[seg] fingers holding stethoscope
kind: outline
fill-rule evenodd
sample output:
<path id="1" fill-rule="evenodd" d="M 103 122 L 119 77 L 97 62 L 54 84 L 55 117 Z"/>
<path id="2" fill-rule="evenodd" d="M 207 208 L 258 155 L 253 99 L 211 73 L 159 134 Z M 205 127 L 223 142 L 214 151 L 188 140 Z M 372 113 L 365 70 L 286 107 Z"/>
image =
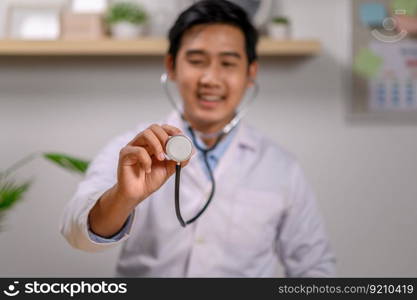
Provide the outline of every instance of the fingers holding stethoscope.
<path id="1" fill-rule="evenodd" d="M 150 173 L 154 164 L 159 166 L 165 166 L 170 176 L 175 168 L 175 163 L 166 154 L 166 146 L 168 141 L 174 136 L 183 135 L 182 131 L 178 128 L 167 124 L 161 125 L 153 124 L 135 136 L 126 146 L 126 157 L 130 157 L 126 161 L 122 160 L 120 165 L 131 165 L 138 163 L 140 168 L 144 169 L 146 173 Z M 189 158 L 184 161 L 181 161 L 181 166 L 184 166 L 188 164 Z M 163 163 L 165 164 L 161 165 L 157 162 Z M 141 148 L 143 150 L 138 150 L 137 148 Z M 192 155 L 196 152 L 193 150 Z"/>
<path id="2" fill-rule="evenodd" d="M 117 174 L 117 184 L 119 193 L 128 199 L 134 199 L 135 203 L 138 203 L 158 189 L 169 177 L 175 173 L 176 162 L 165 158 L 165 145 L 169 138 L 182 133 L 180 129 L 167 125 L 158 125 L 154 124 L 145 129 L 136 136 L 124 147 L 120 150 L 119 157 L 119 164 Z M 181 163 L 181 167 L 187 165 L 188 160 Z M 162 160 L 160 154 L 163 155 Z"/>
<path id="3" fill-rule="evenodd" d="M 146 173 L 150 173 L 151 171 L 152 161 L 151 157 L 146 149 L 142 147 L 128 145 L 121 149 L 119 156 L 119 162 L 120 166 L 127 166 L 140 165 L 140 166 L 145 172 Z"/>
<path id="4" fill-rule="evenodd" d="M 164 148 L 166 143 L 170 136 L 181 134 L 181 130 L 175 127 L 168 125 L 162 125 L 153 124 L 143 131 L 138 134 L 128 145 L 133 146 L 137 146 L 144 147 L 152 157 L 152 154 L 157 160 L 161 161 L 165 160 L 165 153 Z"/>

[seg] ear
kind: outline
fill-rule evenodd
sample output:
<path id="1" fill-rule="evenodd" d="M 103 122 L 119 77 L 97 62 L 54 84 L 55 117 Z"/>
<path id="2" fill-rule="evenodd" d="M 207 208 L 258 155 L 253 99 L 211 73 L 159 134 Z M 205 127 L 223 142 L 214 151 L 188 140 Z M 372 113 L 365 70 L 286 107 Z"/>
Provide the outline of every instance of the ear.
<path id="1" fill-rule="evenodd" d="M 172 56 L 173 55 L 167 54 L 165 57 L 164 62 L 166 71 L 170 80 L 174 80 L 176 79 L 175 72 L 174 64 L 174 60 Z"/>
<path id="2" fill-rule="evenodd" d="M 257 61 L 253 61 L 249 66 L 248 72 L 248 76 L 249 80 L 248 83 L 248 87 L 252 86 L 255 83 L 253 83 L 256 78 L 258 71 L 258 63 Z"/>

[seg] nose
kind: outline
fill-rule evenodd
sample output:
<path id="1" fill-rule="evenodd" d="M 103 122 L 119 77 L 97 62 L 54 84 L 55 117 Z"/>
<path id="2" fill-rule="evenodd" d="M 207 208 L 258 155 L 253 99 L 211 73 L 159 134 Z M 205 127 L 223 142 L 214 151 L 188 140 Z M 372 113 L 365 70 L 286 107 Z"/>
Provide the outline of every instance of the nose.
<path id="1" fill-rule="evenodd" d="M 204 71 L 200 78 L 200 84 L 205 87 L 221 87 L 222 75 L 218 67 L 213 64 L 212 64 L 204 70 Z"/>

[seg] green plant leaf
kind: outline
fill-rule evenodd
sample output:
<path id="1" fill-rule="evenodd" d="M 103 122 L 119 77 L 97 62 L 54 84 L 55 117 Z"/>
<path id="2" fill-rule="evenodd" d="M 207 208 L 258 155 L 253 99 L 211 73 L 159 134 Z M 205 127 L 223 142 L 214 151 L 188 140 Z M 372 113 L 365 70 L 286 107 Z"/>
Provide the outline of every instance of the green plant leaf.
<path id="1" fill-rule="evenodd" d="M 29 188 L 31 184 L 29 181 L 22 184 L 18 184 L 16 183 L 12 180 L 6 180 L 8 181 L 4 181 L 0 182 L 0 212 L 6 210 L 10 208 L 17 202 L 22 199 L 24 194 Z"/>
<path id="2" fill-rule="evenodd" d="M 289 24 L 289 19 L 287 17 L 281 16 L 279 16 L 274 18 L 273 17 L 272 22 L 282 24 Z"/>
<path id="3" fill-rule="evenodd" d="M 126 21 L 135 24 L 140 24 L 146 21 L 148 17 L 146 12 L 144 8 L 140 4 L 129 2 L 120 2 L 112 5 L 109 9 L 105 18 L 107 23 L 112 24 L 119 22 Z"/>
<path id="4" fill-rule="evenodd" d="M 89 162 L 85 160 L 73 157 L 65 154 L 57 153 L 44 153 L 43 156 L 48 160 L 62 167 L 67 170 L 83 174 L 85 174 L 86 171 L 89 165 Z"/>

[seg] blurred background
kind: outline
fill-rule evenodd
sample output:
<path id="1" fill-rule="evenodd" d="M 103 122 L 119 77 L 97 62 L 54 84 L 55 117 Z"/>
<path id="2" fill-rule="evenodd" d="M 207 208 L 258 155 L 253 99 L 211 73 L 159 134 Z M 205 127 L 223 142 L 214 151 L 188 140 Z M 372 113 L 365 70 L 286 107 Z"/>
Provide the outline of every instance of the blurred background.
<path id="1" fill-rule="evenodd" d="M 396 98 L 391 84 L 416 84 L 416 73 L 404 68 L 415 63 L 412 59 L 389 62 L 390 52 L 408 48 L 412 56 L 417 54 L 413 32 L 416 22 L 414 1 L 310 0 L 273 0 L 269 1 L 239 1 L 250 13 L 261 33 L 259 83 L 262 91 L 245 119 L 298 157 L 315 192 L 337 259 L 338 275 L 348 277 L 382 277 L 417 276 L 417 97 L 407 91 L 404 104 Z M 140 6 L 113 6 L 117 1 L 0 0 L 0 173 L 32 152 L 37 155 L 10 175 L 18 184 L 32 179 L 32 184 L 16 204 L 2 211 L 0 222 L 0 277 L 112 277 L 119 248 L 101 253 L 89 254 L 72 249 L 60 234 L 59 225 L 64 205 L 72 196 L 82 178 L 82 173 L 70 172 L 38 154 L 45 152 L 59 152 L 90 161 L 111 137 L 133 128 L 138 122 L 159 120 L 170 112 L 171 108 L 159 84 L 166 44 L 165 34 L 178 12 L 194 1 L 129 1 Z M 373 84 L 385 84 L 391 98 L 374 97 Z"/>

